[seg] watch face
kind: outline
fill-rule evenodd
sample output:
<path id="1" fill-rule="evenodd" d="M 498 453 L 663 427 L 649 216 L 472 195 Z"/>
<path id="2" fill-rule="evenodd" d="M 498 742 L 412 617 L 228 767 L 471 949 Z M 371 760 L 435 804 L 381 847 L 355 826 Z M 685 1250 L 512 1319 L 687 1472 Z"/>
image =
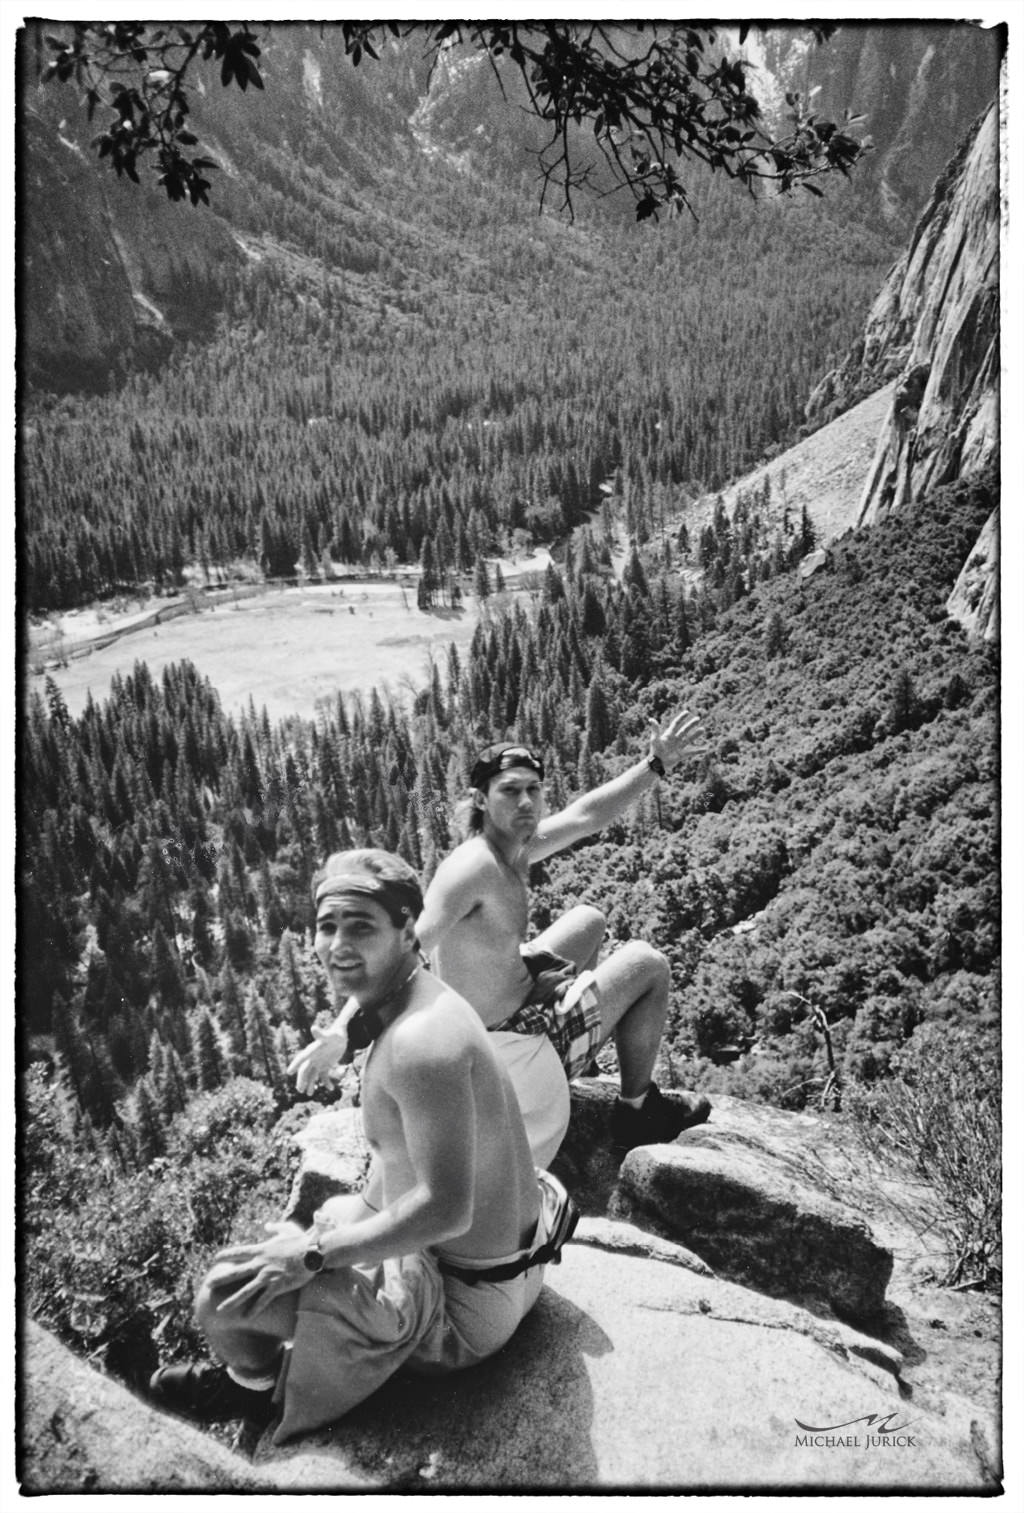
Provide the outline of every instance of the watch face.
<path id="1" fill-rule="evenodd" d="M 322 1252 L 317 1248 L 312 1248 L 303 1255 L 303 1262 L 306 1269 L 312 1273 L 319 1273 L 323 1268 L 325 1263 L 325 1259 Z"/>

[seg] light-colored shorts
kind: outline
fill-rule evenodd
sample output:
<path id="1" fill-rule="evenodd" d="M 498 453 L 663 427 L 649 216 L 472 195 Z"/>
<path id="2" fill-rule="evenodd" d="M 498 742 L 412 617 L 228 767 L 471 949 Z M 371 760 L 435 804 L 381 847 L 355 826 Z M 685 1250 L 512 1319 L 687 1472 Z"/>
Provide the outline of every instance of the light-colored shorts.
<path id="1" fill-rule="evenodd" d="M 600 1004 L 592 973 L 584 972 L 557 982 L 544 1001 L 533 1001 L 541 996 L 539 984 L 514 1014 L 489 1031 L 492 1043 L 509 1075 L 521 1111 L 534 1163 L 539 1169 L 549 1166 L 565 1138 L 570 1116 L 569 1081 L 582 1073 L 594 1058 L 602 1043 Z"/>

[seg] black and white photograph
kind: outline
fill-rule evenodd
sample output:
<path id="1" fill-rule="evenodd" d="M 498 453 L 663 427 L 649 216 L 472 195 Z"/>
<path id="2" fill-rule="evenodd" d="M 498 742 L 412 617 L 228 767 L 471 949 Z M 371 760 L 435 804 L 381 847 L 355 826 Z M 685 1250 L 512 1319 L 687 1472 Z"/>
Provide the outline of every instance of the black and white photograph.
<path id="1" fill-rule="evenodd" d="M 1002 1162 L 1017 1130 L 1013 844 L 1021 719 L 1001 649 L 1021 628 L 1000 507 L 1021 417 L 1010 256 L 1015 7 L 716 6 L 715 18 L 352 18 L 340 11 L 251 17 L 62 5 L 4 15 L 11 140 L 12 1041 L 11 1498 L 286 1496 L 744 1499 L 904 1497 L 924 1509 L 1021 1490 L 1019 1293 Z"/>

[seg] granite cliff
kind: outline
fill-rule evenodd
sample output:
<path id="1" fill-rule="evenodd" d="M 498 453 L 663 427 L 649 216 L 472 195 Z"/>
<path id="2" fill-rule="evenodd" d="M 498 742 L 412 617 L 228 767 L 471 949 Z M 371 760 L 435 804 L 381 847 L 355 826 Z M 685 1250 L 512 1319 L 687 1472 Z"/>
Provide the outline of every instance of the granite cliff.
<path id="1" fill-rule="evenodd" d="M 841 367 L 821 381 L 807 405 L 809 420 L 828 419 L 890 382 L 893 389 L 857 505 L 856 525 L 870 524 L 953 479 L 979 477 L 996 463 L 999 450 L 1000 111 L 995 103 L 976 124 L 937 183 L 915 229 L 908 252 L 896 263 L 871 309 L 863 337 Z M 947 607 L 972 633 L 991 639 L 997 635 L 997 521 L 994 515 L 984 529 Z"/>

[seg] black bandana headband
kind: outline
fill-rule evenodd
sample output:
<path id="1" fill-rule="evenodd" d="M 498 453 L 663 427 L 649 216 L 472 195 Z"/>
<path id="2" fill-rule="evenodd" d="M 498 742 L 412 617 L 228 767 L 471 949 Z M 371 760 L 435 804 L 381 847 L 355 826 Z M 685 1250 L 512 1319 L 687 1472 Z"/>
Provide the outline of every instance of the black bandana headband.
<path id="1" fill-rule="evenodd" d="M 317 907 L 327 897 L 355 894 L 371 897 L 380 902 L 395 923 L 399 920 L 415 919 L 421 906 L 421 900 L 414 896 L 414 888 L 400 880 L 381 878 L 367 872 L 353 871 L 335 873 L 324 878 L 316 889 L 315 900 Z"/>
<path id="2" fill-rule="evenodd" d="M 526 746 L 503 743 L 485 748 L 476 758 L 470 773 L 469 784 L 472 788 L 482 789 L 498 774 L 513 767 L 524 766 L 534 771 L 542 781 L 544 776 L 544 765 L 542 759 Z"/>

